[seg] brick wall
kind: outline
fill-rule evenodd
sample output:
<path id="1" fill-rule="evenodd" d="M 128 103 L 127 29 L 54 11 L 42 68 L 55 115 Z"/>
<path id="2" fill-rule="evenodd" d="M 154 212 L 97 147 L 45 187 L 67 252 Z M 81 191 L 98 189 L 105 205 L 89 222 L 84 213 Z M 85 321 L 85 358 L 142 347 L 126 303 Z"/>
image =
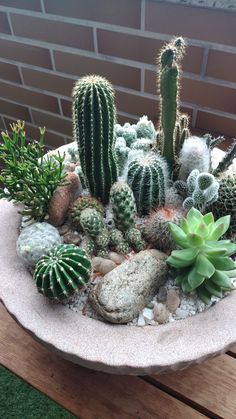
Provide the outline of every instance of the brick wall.
<path id="1" fill-rule="evenodd" d="M 47 129 L 46 141 L 51 148 L 72 140 L 70 95 L 74 81 L 79 77 L 91 73 L 98 73 L 108 78 L 115 87 L 119 122 L 135 121 L 144 113 L 156 123 L 158 116 L 158 97 L 156 93 L 155 70 L 155 61 L 160 47 L 174 35 L 182 35 L 187 38 L 189 46 L 183 64 L 183 75 L 181 95 L 182 107 L 191 117 L 191 124 L 196 130 L 222 133 L 230 137 L 236 135 L 236 12 L 181 5 L 154 0 L 0 0 L 0 128 L 5 129 L 13 119 L 22 119 L 26 121 L 29 136 L 34 137 L 37 132 L 36 127 L 46 125 Z"/>

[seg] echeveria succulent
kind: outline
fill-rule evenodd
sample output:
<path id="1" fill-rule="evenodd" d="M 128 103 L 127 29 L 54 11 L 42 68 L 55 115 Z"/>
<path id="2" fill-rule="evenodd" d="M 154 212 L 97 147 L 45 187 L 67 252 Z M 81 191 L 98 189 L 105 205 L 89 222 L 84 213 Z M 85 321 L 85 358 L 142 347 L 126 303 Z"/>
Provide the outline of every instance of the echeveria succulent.
<path id="1" fill-rule="evenodd" d="M 222 297 L 223 293 L 233 289 L 231 278 L 236 277 L 236 263 L 229 257 L 236 252 L 236 245 L 229 240 L 219 240 L 229 228 L 230 220 L 230 215 L 222 217 L 215 221 L 212 212 L 203 216 L 197 209 L 192 208 L 181 222 L 179 226 L 170 222 L 169 226 L 172 237 L 176 243 L 183 250 L 178 250 L 172 251 L 171 255 L 167 258 L 167 263 L 179 271 L 176 280 L 176 285 L 182 288 L 184 293 L 196 292 L 199 298 L 207 304 L 213 295 L 217 297 Z"/>

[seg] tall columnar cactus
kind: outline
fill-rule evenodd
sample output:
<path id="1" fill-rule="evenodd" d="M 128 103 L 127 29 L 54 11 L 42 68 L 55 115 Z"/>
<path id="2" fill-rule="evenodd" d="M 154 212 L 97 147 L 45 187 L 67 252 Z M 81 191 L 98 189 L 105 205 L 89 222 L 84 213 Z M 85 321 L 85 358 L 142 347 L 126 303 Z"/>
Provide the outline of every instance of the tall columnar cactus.
<path id="1" fill-rule="evenodd" d="M 134 227 L 135 223 L 136 211 L 137 213 L 136 206 L 134 196 L 132 191 L 128 184 L 124 182 L 116 182 L 111 189 L 110 198 L 115 226 L 118 229 L 124 232 L 128 229 Z"/>
<path id="2" fill-rule="evenodd" d="M 150 154 L 139 157 L 130 162 L 128 169 L 128 173 L 127 180 L 129 185 L 133 191 L 139 215 L 149 214 L 154 208 L 165 205 L 165 200 L 166 188 L 168 180 L 168 168 L 164 158 L 154 154 Z"/>
<path id="3" fill-rule="evenodd" d="M 73 90 L 73 116 L 74 132 L 78 145 L 80 160 L 83 172 L 86 178 L 91 194 L 106 204 L 109 199 L 110 188 L 117 179 L 117 166 L 114 145 L 115 140 L 114 135 L 114 127 L 116 112 L 114 102 L 114 92 L 112 86 L 105 78 L 94 75 L 89 75 L 77 81 Z"/>
<path id="4" fill-rule="evenodd" d="M 166 159 L 170 169 L 172 171 L 175 163 L 174 146 L 174 139 L 176 123 L 178 119 L 178 101 L 179 85 L 180 65 L 180 61 L 183 55 L 185 48 L 185 43 L 183 38 L 176 38 L 164 47 L 160 54 L 159 61 L 160 70 L 158 83 L 161 97 L 161 108 L 160 129 L 162 132 L 162 154 Z"/>

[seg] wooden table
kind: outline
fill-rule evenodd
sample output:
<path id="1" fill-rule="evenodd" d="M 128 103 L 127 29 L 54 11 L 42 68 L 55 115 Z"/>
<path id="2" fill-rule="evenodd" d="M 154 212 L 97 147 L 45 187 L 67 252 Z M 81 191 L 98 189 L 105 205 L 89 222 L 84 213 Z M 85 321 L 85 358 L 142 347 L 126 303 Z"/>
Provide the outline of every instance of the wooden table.
<path id="1" fill-rule="evenodd" d="M 149 419 L 153 418 L 170 419 L 221 418 L 236 419 L 236 347 L 226 354 L 190 368 L 181 372 L 162 375 L 157 375 L 141 377 L 123 376 L 116 376 L 93 371 L 64 360 L 50 351 L 30 337 L 10 316 L 0 303 L 0 363 L 80 418 L 91 419 L 133 418 L 140 419 Z"/>

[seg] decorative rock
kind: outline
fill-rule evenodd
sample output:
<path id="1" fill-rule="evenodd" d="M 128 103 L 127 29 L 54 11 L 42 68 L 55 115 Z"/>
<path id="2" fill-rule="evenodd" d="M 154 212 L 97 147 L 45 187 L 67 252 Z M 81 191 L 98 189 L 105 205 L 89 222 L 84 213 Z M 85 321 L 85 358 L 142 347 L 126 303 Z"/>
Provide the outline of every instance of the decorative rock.
<path id="1" fill-rule="evenodd" d="M 138 326 L 145 326 L 146 323 L 144 318 L 142 314 L 143 313 L 140 313 L 138 318 L 137 325 Z"/>
<path id="2" fill-rule="evenodd" d="M 113 323 L 126 323 L 133 320 L 154 296 L 159 286 L 165 282 L 168 274 L 168 267 L 164 261 L 153 257 L 152 252 L 145 250 L 137 254 L 116 268 L 105 276 L 93 289 L 89 298 L 95 310 L 105 319 Z"/>
<path id="3" fill-rule="evenodd" d="M 177 308 L 175 313 L 178 318 L 183 319 L 187 318 L 188 316 L 188 311 L 181 308 Z"/>
<path id="4" fill-rule="evenodd" d="M 100 266 L 102 262 L 104 259 L 101 257 L 94 257 L 92 260 L 92 266 L 94 271 L 99 271 Z"/>
<path id="5" fill-rule="evenodd" d="M 114 252 L 109 252 L 108 257 L 109 255 L 109 259 L 113 261 L 114 263 L 115 261 L 115 264 L 119 265 L 125 261 L 125 259 L 124 255 Z"/>
<path id="6" fill-rule="evenodd" d="M 63 236 L 64 235 L 69 231 L 70 227 L 70 225 L 66 223 L 61 226 L 57 228 L 57 229 L 59 233 L 59 234 Z"/>
<path id="7" fill-rule="evenodd" d="M 92 261 L 92 265 L 94 270 L 99 272 L 103 275 L 104 275 L 116 268 L 116 264 L 112 260 L 100 257 L 94 257 Z"/>
<path id="8" fill-rule="evenodd" d="M 153 310 L 146 307 L 142 310 L 144 311 L 142 312 L 145 322 L 150 324 L 150 322 L 154 319 L 154 315 Z"/>
<path id="9" fill-rule="evenodd" d="M 165 305 L 161 303 L 155 303 L 153 311 L 154 316 L 154 320 L 158 322 L 160 324 L 166 323 L 168 321 L 170 313 Z"/>
<path id="10" fill-rule="evenodd" d="M 70 231 L 66 233 L 63 237 L 63 239 L 64 243 L 69 244 L 74 244 L 78 246 L 80 244 L 81 240 L 81 239 L 78 233 L 76 232 L 70 232 Z"/>
<path id="11" fill-rule="evenodd" d="M 158 291 L 157 298 L 156 296 L 157 300 L 157 301 L 161 302 L 165 302 L 167 298 L 167 289 L 163 286 L 161 286 Z"/>
<path id="12" fill-rule="evenodd" d="M 150 249 L 149 251 L 152 256 L 156 258 L 158 260 L 165 260 L 168 256 L 167 254 L 163 252 L 156 249 Z"/>
<path id="13" fill-rule="evenodd" d="M 171 313 L 174 313 L 178 307 L 180 303 L 180 300 L 179 295 L 176 290 L 172 289 L 169 289 L 167 292 L 167 296 L 166 303 L 167 307 Z"/>
<path id="14" fill-rule="evenodd" d="M 82 193 L 82 188 L 80 180 L 76 173 L 69 172 L 66 177 L 65 181 L 67 184 L 63 186 L 59 186 L 56 190 L 50 202 L 48 214 L 49 214 L 49 222 L 55 226 L 59 226 L 63 224 L 65 220 L 70 204 Z"/>

